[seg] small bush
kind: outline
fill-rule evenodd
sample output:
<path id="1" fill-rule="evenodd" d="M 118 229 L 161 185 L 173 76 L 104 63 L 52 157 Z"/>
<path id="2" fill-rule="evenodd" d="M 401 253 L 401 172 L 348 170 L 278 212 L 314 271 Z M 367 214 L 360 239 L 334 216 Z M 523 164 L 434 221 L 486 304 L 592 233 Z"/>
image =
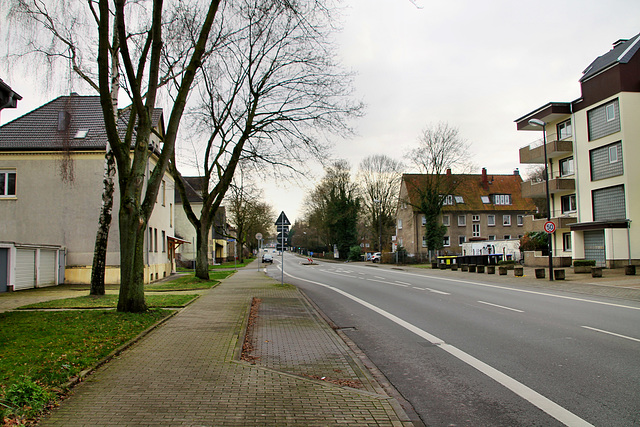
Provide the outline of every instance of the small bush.
<path id="1" fill-rule="evenodd" d="M 574 263 L 574 267 L 587 266 L 594 266 L 596 265 L 596 261 L 594 260 L 574 260 L 573 265 Z"/>
<path id="2" fill-rule="evenodd" d="M 350 249 L 348 259 L 351 261 L 358 261 L 360 260 L 361 252 L 361 247 L 359 246 L 351 246 Z"/>
<path id="3" fill-rule="evenodd" d="M 14 416 L 30 418 L 42 411 L 49 402 L 54 397 L 53 394 L 35 382 L 29 376 L 23 376 L 19 381 L 10 386 L 7 390 L 3 400 L 5 404 L 8 408 L 3 411 L 4 416 Z"/>

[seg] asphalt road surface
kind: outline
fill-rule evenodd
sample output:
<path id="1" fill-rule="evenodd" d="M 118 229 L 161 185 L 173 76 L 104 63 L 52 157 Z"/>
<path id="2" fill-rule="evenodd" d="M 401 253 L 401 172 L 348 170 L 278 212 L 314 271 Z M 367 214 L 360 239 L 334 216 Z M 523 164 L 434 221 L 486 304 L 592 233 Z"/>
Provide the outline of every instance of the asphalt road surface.
<path id="1" fill-rule="evenodd" d="M 285 254 L 284 281 L 298 286 L 315 302 L 322 311 L 358 345 L 413 407 L 426 426 L 542 426 L 565 425 L 627 426 L 640 425 L 640 303 L 551 291 L 506 284 L 493 284 L 489 276 L 438 275 L 428 271 L 403 271 L 357 263 L 321 263 L 311 266 L 301 264 L 301 259 L 291 254 Z M 281 280 L 281 256 L 266 271 L 274 278 Z"/>

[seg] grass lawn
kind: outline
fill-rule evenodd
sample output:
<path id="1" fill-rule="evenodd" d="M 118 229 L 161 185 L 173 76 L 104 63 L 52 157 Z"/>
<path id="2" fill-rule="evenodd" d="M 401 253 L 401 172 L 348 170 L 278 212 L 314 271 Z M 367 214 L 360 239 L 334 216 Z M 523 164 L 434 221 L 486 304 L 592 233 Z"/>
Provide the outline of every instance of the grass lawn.
<path id="1" fill-rule="evenodd" d="M 12 312 L 0 313 L 0 399 L 5 399 L 10 386 L 25 382 L 25 375 L 48 391 L 55 390 L 83 370 L 95 364 L 114 350 L 171 313 L 166 310 L 155 309 L 144 313 L 120 313 L 110 310 L 38 312 Z"/>
<path id="2" fill-rule="evenodd" d="M 197 278 L 192 274 L 181 276 L 170 281 L 154 284 L 145 285 L 145 291 L 178 291 L 200 289 L 208 289 L 218 284 L 220 280 L 224 279 L 235 273 L 235 270 L 227 271 L 210 271 L 209 274 L 210 280 L 208 281 Z"/>
<path id="3" fill-rule="evenodd" d="M 46 301 L 23 306 L 18 309 L 73 309 L 96 308 L 116 308 L 119 295 L 113 294 L 108 294 L 103 296 L 93 296 L 87 295 L 78 297 Z M 183 307 L 199 295 L 191 294 L 179 295 L 169 294 L 161 295 L 145 295 L 146 304 L 150 307 Z"/>

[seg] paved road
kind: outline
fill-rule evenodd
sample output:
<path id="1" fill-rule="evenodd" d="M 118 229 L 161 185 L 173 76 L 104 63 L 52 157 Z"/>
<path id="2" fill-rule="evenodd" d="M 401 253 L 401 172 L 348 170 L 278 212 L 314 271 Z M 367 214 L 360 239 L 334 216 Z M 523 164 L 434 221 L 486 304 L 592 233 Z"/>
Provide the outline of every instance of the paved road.
<path id="1" fill-rule="evenodd" d="M 640 303 L 532 287 L 522 283 L 509 283 L 487 275 L 470 275 L 462 272 L 402 271 L 356 264 L 321 263 L 313 266 L 300 265 L 300 259 L 288 254 L 285 258 L 285 281 L 298 285 L 369 357 L 413 406 L 426 425 L 639 425 L 640 419 Z M 280 257 L 268 269 L 272 277 L 280 278 Z"/>

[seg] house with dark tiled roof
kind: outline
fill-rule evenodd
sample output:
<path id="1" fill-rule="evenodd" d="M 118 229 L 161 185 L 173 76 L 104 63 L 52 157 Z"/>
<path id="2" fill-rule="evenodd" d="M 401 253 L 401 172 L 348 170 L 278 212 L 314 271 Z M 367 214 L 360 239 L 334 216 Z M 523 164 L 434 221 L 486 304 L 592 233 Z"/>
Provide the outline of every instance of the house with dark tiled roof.
<path id="1" fill-rule="evenodd" d="M 209 231 L 208 242 L 208 257 L 211 264 L 222 262 L 235 255 L 235 241 L 231 235 L 232 231 L 226 220 L 226 210 L 224 206 L 220 206 L 216 213 L 213 228 Z M 181 197 L 177 188 L 174 195 L 177 208 L 175 214 L 175 226 L 176 236 L 189 244 L 180 246 L 176 252 L 176 258 L 178 263 L 186 267 L 192 267 L 196 257 L 196 232 L 194 227 L 189 221 L 184 211 Z M 187 198 L 195 214 L 199 216 L 203 206 L 203 179 L 199 176 L 186 176 L 183 180 Z"/>
<path id="2" fill-rule="evenodd" d="M 511 175 L 488 174 L 484 167 L 481 174 L 452 174 L 449 169 L 443 179 L 455 181 L 455 193 L 445 195 L 440 222 L 448 229 L 443 241 L 444 248 L 439 252 L 450 255 L 463 255 L 461 244 L 471 241 L 517 239 L 525 234 L 524 216 L 535 212 L 536 208 L 531 199 L 522 197 L 520 188 L 522 180 L 517 170 Z M 415 207 L 419 205 L 419 194 L 429 176 L 422 174 L 404 174 L 402 178 L 397 212 L 396 237 L 396 244 L 404 248 L 408 254 L 418 257 L 425 258 L 428 254 L 425 232 L 426 219 L 424 214 Z"/>
<path id="3" fill-rule="evenodd" d="M 17 93 L 8 85 L 0 78 L 0 111 L 6 108 L 17 108 L 17 101 L 21 100 L 22 96 Z"/>
<path id="4" fill-rule="evenodd" d="M 99 97 L 73 94 L 57 98 L 0 127 L 0 183 L 7 183 L 0 195 L 0 264 L 7 263 L 6 271 L 0 271 L 0 280 L 6 281 L 6 289 L 15 290 L 65 283 L 89 283 L 96 235 L 102 199 L 103 179 L 107 141 Z M 149 222 L 149 228 L 145 242 L 145 281 L 157 280 L 172 272 L 169 243 L 173 235 L 174 185 L 172 176 L 165 174 L 155 207 Z M 119 233 L 118 220 L 119 192 L 116 184 L 113 219 L 109 237 L 105 281 L 109 284 L 119 283 Z M 159 153 L 160 137 L 164 131 L 162 110 L 158 109 L 153 113 L 153 121 L 158 135 L 152 135 L 147 175 L 151 172 Z M 126 129 L 127 114 L 120 114 L 121 130 Z"/>
<path id="5" fill-rule="evenodd" d="M 633 166 L 640 156 L 640 59 L 640 33 L 630 38 L 617 40 L 609 51 L 594 59 L 584 70 L 580 79 L 581 98 L 567 102 L 550 102 L 535 109 L 515 120 L 518 131 L 534 131 L 542 136 L 519 150 L 520 163 L 547 165 L 550 205 L 550 220 L 556 225 L 551 237 L 553 258 L 556 265 L 562 260 L 595 260 L 598 266 L 617 267 L 624 265 L 640 265 L 640 192 L 636 187 L 640 181 L 640 168 Z M 531 197 L 546 197 L 546 181 L 523 183 L 523 193 Z M 542 231 L 545 219 L 532 221 L 535 231 Z"/>

